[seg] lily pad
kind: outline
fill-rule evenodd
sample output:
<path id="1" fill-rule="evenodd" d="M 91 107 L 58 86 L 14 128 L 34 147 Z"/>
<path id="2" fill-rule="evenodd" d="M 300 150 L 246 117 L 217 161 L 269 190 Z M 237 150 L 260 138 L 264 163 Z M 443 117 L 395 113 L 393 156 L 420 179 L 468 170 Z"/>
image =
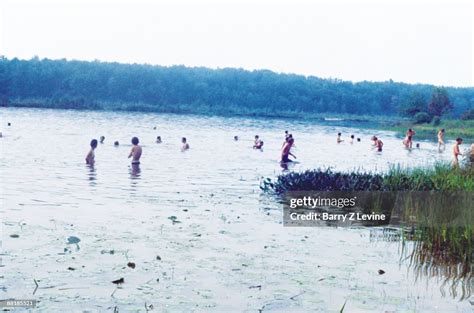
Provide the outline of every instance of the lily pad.
<path id="1" fill-rule="evenodd" d="M 77 244 L 81 241 L 78 237 L 72 236 L 71 236 L 67 238 L 67 243 L 70 244 Z"/>

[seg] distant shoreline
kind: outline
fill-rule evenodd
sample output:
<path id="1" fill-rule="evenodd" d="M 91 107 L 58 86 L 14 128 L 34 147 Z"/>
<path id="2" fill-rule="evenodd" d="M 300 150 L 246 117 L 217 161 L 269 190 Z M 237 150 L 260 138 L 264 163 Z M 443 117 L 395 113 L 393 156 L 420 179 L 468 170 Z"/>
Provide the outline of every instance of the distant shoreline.
<path id="1" fill-rule="evenodd" d="M 152 107 L 147 104 L 137 103 L 132 104 L 128 103 L 108 103 L 104 104 L 100 102 L 94 104 L 89 107 L 81 107 L 77 108 L 70 106 L 62 107 L 58 107 L 53 104 L 49 104 L 47 100 L 42 100 L 35 102 L 12 102 L 7 105 L 0 103 L 0 108 L 24 108 L 47 109 L 85 111 L 122 112 L 134 112 L 164 114 L 193 115 L 210 116 L 233 117 L 269 118 L 282 119 L 315 120 L 323 122 L 336 122 L 340 121 L 364 123 L 392 122 L 394 126 L 403 121 L 408 121 L 406 118 L 380 115 L 375 116 L 358 114 L 342 114 L 331 112 L 321 113 L 282 111 L 277 113 L 264 110 L 247 110 L 244 112 L 231 109 L 226 110 L 220 109 L 212 111 L 207 111 L 198 109 L 182 108 L 186 104 L 178 105 L 173 108 L 165 106 L 154 106 Z"/>
<path id="2" fill-rule="evenodd" d="M 375 116 L 351 114 L 323 113 L 285 112 L 278 113 L 254 111 L 255 112 L 235 112 L 231 110 L 227 111 L 219 110 L 215 112 L 185 109 L 181 111 L 179 107 L 174 109 L 157 107 L 152 110 L 147 109 L 141 110 L 137 107 L 136 109 L 130 109 L 130 106 L 120 108 L 119 106 L 113 108 L 108 105 L 107 107 L 83 108 L 60 108 L 49 105 L 45 102 L 41 103 L 11 103 L 8 105 L 0 105 L 0 108 L 7 108 L 44 109 L 101 112 L 116 112 L 131 113 L 135 112 L 144 113 L 188 115 L 226 117 L 255 118 L 266 118 L 286 120 L 309 121 L 314 121 L 315 123 L 343 127 L 356 127 L 366 129 L 383 130 L 396 132 L 399 137 L 403 137 L 407 128 L 413 128 L 417 131 L 417 139 L 435 141 L 437 132 L 441 128 L 446 128 L 446 139 L 453 139 L 460 137 L 468 140 L 474 138 L 474 121 L 464 121 L 449 119 L 443 120 L 440 125 L 436 126 L 429 124 L 413 124 L 409 119 L 398 116 L 387 116 L 381 115 Z"/>

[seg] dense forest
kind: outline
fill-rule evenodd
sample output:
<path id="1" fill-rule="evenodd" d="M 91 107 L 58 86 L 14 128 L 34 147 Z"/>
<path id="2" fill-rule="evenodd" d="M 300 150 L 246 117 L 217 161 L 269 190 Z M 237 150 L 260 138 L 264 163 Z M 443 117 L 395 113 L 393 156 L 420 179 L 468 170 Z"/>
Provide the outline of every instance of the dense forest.
<path id="1" fill-rule="evenodd" d="M 429 102 L 435 87 L 427 84 L 409 84 L 390 81 L 382 82 L 354 82 L 290 74 L 280 74 L 265 70 L 246 71 L 242 69 L 226 68 L 217 70 L 200 67 L 173 66 L 169 67 L 137 64 L 130 64 L 42 59 L 34 58 L 30 60 L 9 59 L 0 57 L 0 106 L 34 107 L 76 109 L 143 111 L 152 112 L 196 113 L 283 116 L 290 114 L 334 113 L 342 114 L 397 115 L 407 111 L 406 107 L 415 98 L 419 101 Z M 474 106 L 474 88 L 459 88 L 445 87 L 443 92 L 447 93 L 452 107 L 446 114 L 456 118 Z"/>

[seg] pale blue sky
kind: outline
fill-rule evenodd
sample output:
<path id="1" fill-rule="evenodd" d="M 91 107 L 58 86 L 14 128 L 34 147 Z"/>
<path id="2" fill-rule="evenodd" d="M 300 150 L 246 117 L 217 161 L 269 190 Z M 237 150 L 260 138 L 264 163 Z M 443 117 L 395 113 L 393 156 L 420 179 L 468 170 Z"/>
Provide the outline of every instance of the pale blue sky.
<path id="1" fill-rule="evenodd" d="M 272 1 L 268 0 L 240 1 L 145 1 L 104 0 L 64 1 L 48 1 L 0 0 L 0 53 L 9 57 L 30 58 L 35 55 L 40 57 L 144 63 L 164 65 L 184 64 L 188 66 L 225 67 L 241 67 L 247 69 L 262 69 L 359 81 L 364 80 L 381 81 L 391 79 L 397 81 L 429 83 L 439 85 L 474 86 L 473 61 L 474 7 L 471 1 L 380 0 L 376 1 Z"/>

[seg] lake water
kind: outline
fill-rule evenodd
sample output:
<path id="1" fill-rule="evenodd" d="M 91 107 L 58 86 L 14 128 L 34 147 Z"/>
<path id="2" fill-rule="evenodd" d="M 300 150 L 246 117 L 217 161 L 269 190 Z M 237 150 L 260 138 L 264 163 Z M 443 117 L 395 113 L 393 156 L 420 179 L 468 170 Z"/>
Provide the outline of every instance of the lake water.
<path id="1" fill-rule="evenodd" d="M 282 226 L 282 210 L 276 199 L 261 192 L 258 187 L 263 177 L 274 178 L 283 171 L 278 162 L 285 129 L 294 134 L 298 163 L 290 171 L 330 166 L 336 170 L 360 169 L 383 172 L 392 164 L 428 166 L 439 160 L 451 160 L 449 149 L 440 155 L 434 143 L 421 142 L 421 149 L 405 150 L 394 133 L 315 124 L 308 121 L 209 117 L 132 113 L 90 112 L 1 108 L 1 117 L 1 224 L 2 245 L 0 280 L 0 298 L 36 299 L 42 311 L 96 311 L 145 312 L 145 304 L 152 304 L 157 312 L 229 311 L 246 312 L 272 311 L 285 312 L 338 312 L 346 301 L 345 312 L 472 312 L 469 300 L 460 301 L 441 288 L 442 280 L 436 277 L 417 277 L 401 257 L 399 243 L 374 239 L 372 228 L 294 228 Z M 131 136 L 139 136 L 143 149 L 140 171 L 131 170 L 128 157 Z M 106 136 L 105 142 L 97 147 L 95 168 L 86 167 L 84 160 L 91 139 Z M 371 149 L 370 138 L 375 132 L 385 143 L 382 154 Z M 254 134 L 259 134 L 265 143 L 263 152 L 251 149 Z M 184 153 L 180 152 L 180 140 L 183 135 L 188 138 L 191 149 Z M 360 143 L 349 144 L 348 138 L 351 133 L 362 139 Z M 124 277 L 124 282 L 117 290 L 111 281 Z M 336 144 L 336 133 L 342 131 L 345 142 Z M 70 236 L 80 238 L 78 245 L 67 243 Z M 155 144 L 157 134 L 163 138 L 163 144 Z M 137 264 L 134 269 L 127 266 L 128 261 Z M 121 143 L 119 147 L 112 146 L 115 139 Z M 241 140 L 234 142 L 233 135 L 238 135 Z M 387 272 L 379 276 L 378 269 Z"/>

